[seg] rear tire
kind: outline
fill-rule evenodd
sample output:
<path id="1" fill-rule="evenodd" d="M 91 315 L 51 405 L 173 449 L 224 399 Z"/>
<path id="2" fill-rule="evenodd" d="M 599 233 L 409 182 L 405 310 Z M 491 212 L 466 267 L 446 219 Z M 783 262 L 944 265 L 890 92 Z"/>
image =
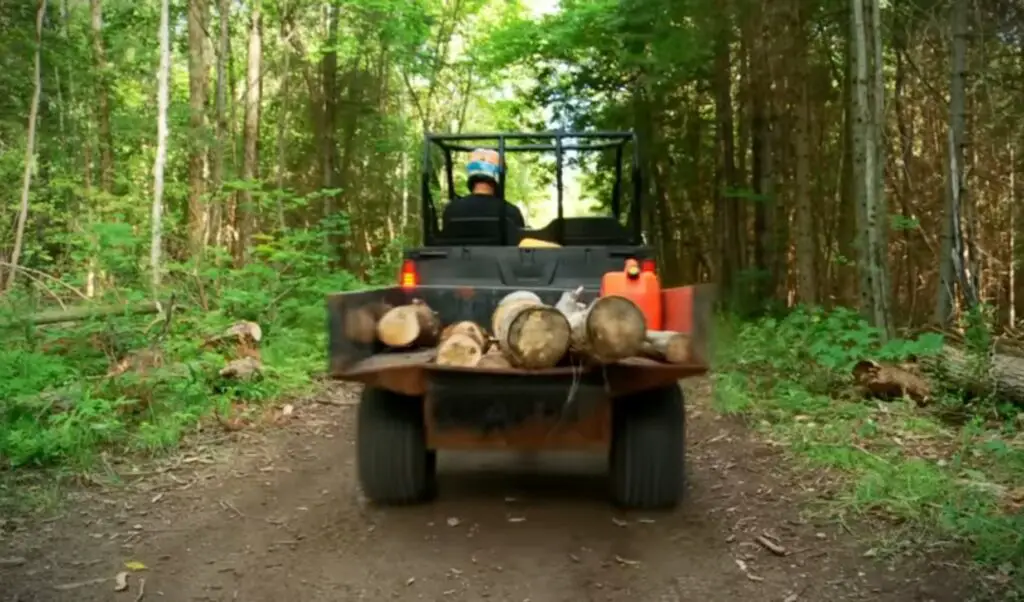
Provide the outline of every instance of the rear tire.
<path id="1" fill-rule="evenodd" d="M 614 400 L 612 438 L 609 463 L 612 501 L 618 506 L 634 509 L 666 509 L 674 507 L 681 501 L 685 488 L 685 413 L 682 392 L 678 384 Z"/>
<path id="2" fill-rule="evenodd" d="M 436 495 L 436 452 L 427 449 L 423 416 L 423 398 L 402 395 L 381 389 L 366 387 L 363 391 L 357 415 L 357 465 L 359 481 L 366 497 L 376 503 L 389 505 L 410 504 L 428 500 Z"/>

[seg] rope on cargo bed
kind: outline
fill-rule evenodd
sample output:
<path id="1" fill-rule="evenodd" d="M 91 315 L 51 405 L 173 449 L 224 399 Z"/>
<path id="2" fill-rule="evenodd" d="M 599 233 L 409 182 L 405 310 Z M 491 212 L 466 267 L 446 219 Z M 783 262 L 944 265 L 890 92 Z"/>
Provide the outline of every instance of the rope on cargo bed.
<path id="1" fill-rule="evenodd" d="M 557 421 L 548 431 L 546 437 L 550 437 L 555 431 L 561 427 L 570 408 L 578 392 L 584 370 L 583 363 L 574 363 L 570 360 L 571 373 L 572 377 L 571 384 L 565 401 L 563 405 Z"/>

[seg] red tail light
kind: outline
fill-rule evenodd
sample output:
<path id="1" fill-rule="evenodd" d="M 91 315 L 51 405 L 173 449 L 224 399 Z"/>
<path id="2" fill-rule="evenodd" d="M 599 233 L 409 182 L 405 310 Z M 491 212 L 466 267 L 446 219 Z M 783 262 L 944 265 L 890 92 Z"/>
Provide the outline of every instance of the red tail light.
<path id="1" fill-rule="evenodd" d="M 656 272 L 656 262 L 651 259 L 644 259 L 641 264 L 641 271 L 644 272 L 652 273 Z"/>
<path id="2" fill-rule="evenodd" d="M 415 263 L 411 260 L 405 260 L 402 264 L 399 277 L 399 284 L 401 288 L 415 288 L 419 283 L 418 275 Z"/>

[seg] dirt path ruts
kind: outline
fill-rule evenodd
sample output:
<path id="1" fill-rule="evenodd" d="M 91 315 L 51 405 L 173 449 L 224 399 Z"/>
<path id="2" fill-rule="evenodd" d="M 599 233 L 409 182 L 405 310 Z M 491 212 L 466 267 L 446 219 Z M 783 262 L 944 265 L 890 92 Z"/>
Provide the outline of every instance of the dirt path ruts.
<path id="1" fill-rule="evenodd" d="M 784 472 L 778 454 L 755 442 L 736 424 L 716 418 L 706 407 L 706 391 L 691 393 L 688 418 L 690 492 L 686 504 L 671 514 L 621 514 L 605 504 L 603 458 L 477 455 L 441 456 L 441 499 L 424 507 L 377 509 L 362 502 L 354 476 L 353 407 L 315 404 L 299 405 L 290 427 L 192 454 L 178 470 L 135 485 L 135 492 L 104 501 L 94 492 L 59 519 L 9 530 L 0 540 L 0 558 L 24 558 L 19 566 L 0 566 L 0 602 L 136 600 L 139 577 L 145 578 L 144 600 L 199 601 L 308 602 L 362 600 L 718 602 L 740 600 L 789 602 L 867 600 L 900 602 L 966 600 L 967 578 L 923 561 L 892 566 L 866 557 L 846 533 L 832 525 L 813 525 L 800 518 L 801 501 L 806 496 Z M 130 559 L 144 563 L 148 569 L 130 575 L 130 592 L 114 593 L 113 577 Z M 784 557 L 772 554 L 753 540 L 768 529 L 790 553 Z"/>

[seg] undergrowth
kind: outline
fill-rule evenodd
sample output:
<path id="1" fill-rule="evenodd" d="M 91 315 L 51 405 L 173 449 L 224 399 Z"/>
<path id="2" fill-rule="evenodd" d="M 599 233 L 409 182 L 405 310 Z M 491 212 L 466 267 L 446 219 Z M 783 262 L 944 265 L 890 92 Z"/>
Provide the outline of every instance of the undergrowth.
<path id="1" fill-rule="evenodd" d="M 897 362 L 937 355 L 943 339 L 935 334 L 886 342 L 854 312 L 842 309 L 833 311 L 800 310 L 782 319 L 767 318 L 753 323 L 724 323 L 716 350 L 715 405 L 721 411 L 745 416 L 771 439 L 786 445 L 809 469 L 824 470 L 836 480 L 827 497 L 827 509 L 843 520 L 852 517 L 882 519 L 886 527 L 877 551 L 893 553 L 935 544 L 967 545 L 990 578 L 1010 586 L 1024 599 L 1024 446 L 1018 410 L 991 399 L 965 400 L 960 391 L 939 390 L 937 402 L 923 409 L 908 401 L 883 402 L 864 398 L 856 388 L 850 369 L 863 359 Z"/>
<path id="2" fill-rule="evenodd" d="M 201 262 L 168 266 L 164 289 L 158 295 L 166 308 L 173 295 L 175 308 L 166 319 L 123 315 L 49 325 L 34 325 L 27 318 L 42 305 L 37 289 L 24 289 L 5 296 L 0 311 L 0 397 L 0 471 L 32 467 L 53 468 L 72 473 L 93 469 L 101 456 L 119 457 L 170 451 L 215 410 L 225 415 L 238 407 L 257 407 L 266 402 L 306 393 L 325 366 L 325 297 L 328 293 L 356 289 L 367 285 L 337 265 L 323 249 L 324 231 L 298 230 L 260 240 L 245 268 L 234 269 L 229 255 L 210 253 Z M 252 382 L 229 382 L 217 374 L 230 357 L 203 348 L 204 339 L 240 320 L 256 321 L 264 333 L 260 347 L 262 375 Z M 99 267 L 109 280 L 105 294 L 87 304 L 128 306 L 151 298 L 141 270 L 119 269 L 118 246 L 112 244 Z M 146 351 L 159 356 L 158 364 L 112 377 L 109 373 L 118 360 Z M 49 291 L 79 290 L 83 284 L 70 275 L 62 279 L 68 286 Z M 87 303 L 77 298 L 77 307 Z"/>

